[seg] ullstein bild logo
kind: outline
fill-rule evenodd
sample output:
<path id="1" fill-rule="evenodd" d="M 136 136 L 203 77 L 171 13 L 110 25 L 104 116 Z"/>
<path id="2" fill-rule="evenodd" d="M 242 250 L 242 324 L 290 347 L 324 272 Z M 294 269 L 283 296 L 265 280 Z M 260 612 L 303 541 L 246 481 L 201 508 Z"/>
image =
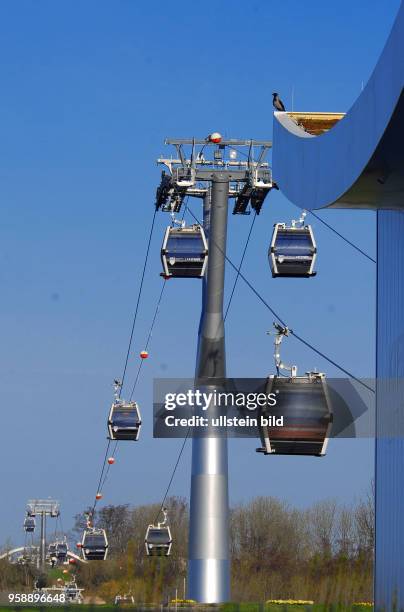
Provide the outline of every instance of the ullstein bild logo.
<path id="1" fill-rule="evenodd" d="M 259 419 L 254 417 L 228 417 L 225 415 L 221 415 L 213 418 L 198 416 L 194 415 L 188 418 L 174 417 L 173 414 L 165 417 L 164 422 L 167 427 L 209 427 L 209 426 L 217 428 L 242 427 L 259 427 L 257 426 L 284 427 L 284 417 L 282 416 L 276 417 L 272 415 L 265 417 L 261 415 Z"/>

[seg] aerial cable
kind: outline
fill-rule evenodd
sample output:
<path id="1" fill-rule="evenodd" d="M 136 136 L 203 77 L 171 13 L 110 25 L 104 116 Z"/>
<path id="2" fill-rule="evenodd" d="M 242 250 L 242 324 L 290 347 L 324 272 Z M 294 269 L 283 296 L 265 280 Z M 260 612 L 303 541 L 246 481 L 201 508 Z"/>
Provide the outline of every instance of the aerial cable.
<path id="1" fill-rule="evenodd" d="M 311 210 L 307 211 L 312 215 L 324 225 L 357 251 L 371 261 L 376 264 L 376 260 L 374 259 L 364 251 L 355 244 L 349 240 L 334 228 L 315 213 Z"/>
<path id="2" fill-rule="evenodd" d="M 98 486 L 97 493 L 101 493 L 108 477 L 109 471 L 111 466 L 107 461 L 110 444 L 111 441 L 109 440 L 106 453 L 104 459 L 103 467 L 100 478 Z M 145 351 L 149 346 L 150 342 L 162 299 L 164 291 L 166 284 L 167 280 L 164 280 L 163 284 L 157 303 L 145 346 Z M 144 360 L 141 358 L 134 385 L 130 396 L 130 401 L 131 401 L 139 379 L 140 374 L 143 364 Z M 112 452 L 112 456 L 116 457 L 118 446 L 118 440 L 116 440 Z"/>
<path id="3" fill-rule="evenodd" d="M 99 492 L 100 490 L 100 493 L 103 489 L 108 476 L 111 465 L 108 462 L 104 477 L 100 486 Z M 116 440 L 112 452 L 112 456 L 115 458 L 117 456 L 118 452 L 118 440 Z"/>
<path id="4" fill-rule="evenodd" d="M 100 477 L 98 483 L 96 494 L 99 492 L 107 463 L 107 459 L 111 441 L 109 438 L 108 441 L 107 446 L 104 458 L 101 472 Z M 97 503 L 96 497 L 92 508 L 92 514 L 94 513 L 95 507 Z"/>
<path id="5" fill-rule="evenodd" d="M 61 513 L 59 513 L 59 517 L 58 517 L 60 522 L 60 526 L 63 536 L 65 536 L 66 535 L 64 531 L 62 517 Z"/>
<path id="6" fill-rule="evenodd" d="M 183 213 L 182 214 L 181 221 L 184 221 L 186 211 L 187 211 L 188 204 L 189 198 L 191 196 L 187 195 L 186 198 L 184 205 Z"/>
<path id="7" fill-rule="evenodd" d="M 289 328 L 290 333 L 298 340 L 304 344 L 314 352 L 336 367 L 338 369 L 370 391 L 375 393 L 374 389 L 355 376 L 332 359 L 316 348 L 310 343 L 294 332 Z M 239 270 L 239 275 L 256 296 L 266 307 L 273 315 L 284 327 L 288 327 L 285 322 L 268 303 L 262 296 Z M 237 267 L 225 253 L 225 258 L 232 268 L 237 271 Z M 189 212 L 198 223 L 200 223 L 193 213 L 190 208 L 188 208 Z M 217 244 L 216 248 L 220 248 Z"/>
<path id="8" fill-rule="evenodd" d="M 238 267 L 236 277 L 232 289 L 226 309 L 224 316 L 224 322 L 226 320 L 230 307 L 240 275 L 241 267 L 242 267 L 253 229 L 257 215 L 257 212 L 255 211 L 253 219 L 250 228 L 244 248 L 240 262 Z"/>
<path id="9" fill-rule="evenodd" d="M 177 459 L 175 464 L 168 484 L 160 507 L 155 519 L 154 522 L 155 524 L 159 515 L 163 508 L 171 486 L 183 453 L 189 435 L 190 429 L 189 427 L 188 430 L 180 449 Z"/>
<path id="10" fill-rule="evenodd" d="M 289 333 L 306 346 L 338 369 L 370 391 L 375 393 L 375 390 L 360 379 L 347 370 L 342 366 L 326 355 L 291 329 L 289 327 Z M 284 327 L 288 327 L 285 322 L 274 310 L 262 296 L 253 286 L 241 272 L 238 273 L 243 280 L 258 298 Z M 226 259 L 233 268 L 236 269 L 236 267 L 226 255 Z"/>
<path id="11" fill-rule="evenodd" d="M 136 321 L 138 313 L 141 295 L 144 281 L 147 264 L 151 243 L 155 222 L 157 210 L 155 207 L 149 235 L 147 247 L 144 262 L 139 289 L 135 311 L 132 324 L 129 342 L 123 372 L 121 379 L 122 388 L 123 386 L 127 369 L 129 357 L 131 349 L 133 338 Z"/>
<path id="12" fill-rule="evenodd" d="M 158 298 L 151 325 L 148 334 L 144 349 L 146 352 L 149 347 L 157 317 L 160 307 L 165 288 L 167 280 L 168 279 L 164 279 L 162 287 Z M 144 359 L 140 358 L 140 362 L 138 368 L 134 384 L 133 385 L 130 396 L 129 401 L 131 401 L 134 393 L 136 389 L 142 368 L 143 367 Z"/>

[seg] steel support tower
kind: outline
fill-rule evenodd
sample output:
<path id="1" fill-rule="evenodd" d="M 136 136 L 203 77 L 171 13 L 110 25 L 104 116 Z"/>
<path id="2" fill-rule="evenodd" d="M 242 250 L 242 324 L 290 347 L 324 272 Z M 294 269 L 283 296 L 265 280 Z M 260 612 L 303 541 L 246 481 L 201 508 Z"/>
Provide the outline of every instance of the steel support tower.
<path id="1" fill-rule="evenodd" d="M 46 560 L 46 520 L 47 516 L 54 518 L 58 517 L 60 513 L 60 507 L 59 502 L 51 499 L 45 500 L 29 500 L 27 504 L 27 513 L 31 516 L 40 516 L 41 520 L 40 542 L 39 553 L 39 558 L 40 566 L 42 570 L 45 568 Z"/>
<path id="2" fill-rule="evenodd" d="M 230 597 L 230 575 L 228 533 L 228 472 L 227 439 L 223 437 L 209 437 L 193 438 L 192 447 L 192 468 L 191 481 L 188 577 L 189 596 L 199 602 L 210 603 L 228 601 Z M 223 307 L 229 183 L 228 173 L 223 172 L 214 172 L 212 178 L 210 218 L 208 268 L 199 333 L 196 374 L 196 380 L 203 378 L 226 378 L 225 342 L 225 335 L 223 317 Z"/>
<path id="3" fill-rule="evenodd" d="M 229 196 L 235 199 L 233 214 L 249 214 L 251 207 L 258 215 L 267 193 L 274 187 L 268 165 L 264 158 L 272 143 L 266 141 L 222 140 L 212 142 L 209 137 L 205 140 L 185 139 L 167 139 L 165 143 L 174 145 L 177 150 L 177 158 L 161 158 L 157 161 L 169 168 L 170 175 L 163 173 L 161 183 L 157 191 L 156 207 L 173 215 L 180 210 L 185 196 L 200 197 L 204 200 L 203 225 L 208 241 L 208 263 L 202 290 L 202 311 L 199 328 L 195 383 L 196 387 L 206 390 L 221 389 L 226 375 L 225 336 L 223 310 Z M 188 597 L 202 603 L 220 603 L 230 600 L 229 515 L 228 475 L 228 457 L 227 438 L 209 436 L 209 431 L 207 436 L 193 438 L 190 507 L 188 578 Z M 209 144 L 215 146 L 213 161 L 205 159 L 202 153 Z M 237 160 L 237 147 L 248 147 L 249 152 L 244 161 Z M 184 144 L 193 147 L 189 159 L 183 151 Z M 254 147 L 259 149 L 258 159 L 254 159 Z M 230 153 L 229 158 L 225 157 L 226 148 Z M 197 155 L 197 145 L 201 147 Z"/>

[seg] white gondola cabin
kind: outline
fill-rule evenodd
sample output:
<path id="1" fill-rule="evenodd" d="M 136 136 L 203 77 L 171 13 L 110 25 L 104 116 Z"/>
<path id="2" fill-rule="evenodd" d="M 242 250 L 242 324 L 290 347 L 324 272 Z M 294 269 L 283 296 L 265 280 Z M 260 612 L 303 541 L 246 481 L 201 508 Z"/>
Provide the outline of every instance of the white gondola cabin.
<path id="1" fill-rule="evenodd" d="M 36 522 L 34 517 L 29 515 L 25 518 L 23 526 L 25 531 L 25 532 L 32 533 L 35 531 Z"/>
<path id="2" fill-rule="evenodd" d="M 67 542 L 63 541 L 62 542 L 58 541 L 57 543 L 56 541 L 56 552 L 55 550 L 57 561 L 60 563 L 65 563 L 67 559 L 68 547 Z"/>
<path id="3" fill-rule="evenodd" d="M 315 275 L 314 267 L 317 255 L 317 249 L 311 225 L 298 226 L 294 224 L 288 226 L 284 223 L 275 224 L 268 255 L 273 278 L 274 277 L 309 277 Z"/>
<path id="4" fill-rule="evenodd" d="M 105 530 L 103 529 L 89 528 L 84 531 L 81 544 L 81 548 L 84 560 L 88 561 L 99 560 L 105 560 L 108 552 L 108 542 Z"/>
<path id="5" fill-rule="evenodd" d="M 161 257 L 163 268 L 162 276 L 166 278 L 176 277 L 179 278 L 202 278 L 205 273 L 208 257 L 208 245 L 203 228 L 199 225 L 195 225 L 188 227 L 167 227 L 165 234 L 161 251 Z"/>
<path id="6" fill-rule="evenodd" d="M 168 517 L 167 508 L 162 508 L 164 519 L 156 525 L 152 524 L 148 526 L 145 538 L 145 542 L 146 552 L 148 556 L 169 556 L 171 552 L 172 542 L 172 538 L 170 528 L 167 523 Z"/>
<path id="7" fill-rule="evenodd" d="M 146 534 L 145 540 L 146 552 L 148 556 L 169 556 L 171 552 L 172 540 L 170 529 L 168 525 L 149 525 Z"/>
<path id="8" fill-rule="evenodd" d="M 257 449 L 265 454 L 320 456 L 325 456 L 332 425 L 332 410 L 324 374 L 311 372 L 304 376 L 292 376 L 288 377 L 270 376 L 268 379 L 265 393 L 274 394 L 277 400 L 276 408 L 263 409 L 262 416 L 266 417 L 275 415 L 283 417 L 283 426 L 277 426 L 272 420 L 268 426 L 260 426 L 260 435 L 263 448 Z"/>
<path id="9" fill-rule="evenodd" d="M 108 422 L 108 428 L 109 438 L 112 440 L 128 440 L 137 441 L 139 437 L 141 426 L 141 417 L 139 407 L 136 402 L 126 402 L 116 398 L 111 407 Z"/>
<path id="10" fill-rule="evenodd" d="M 297 367 L 285 364 L 281 358 L 281 345 L 284 338 L 290 334 L 290 329 L 274 322 L 275 333 L 274 348 L 274 355 L 277 374 L 268 377 L 265 392 L 268 397 L 276 398 L 276 405 L 262 407 L 259 422 L 259 433 L 262 445 L 257 451 L 268 455 L 272 454 L 321 456 L 325 455 L 333 420 L 332 407 L 327 387 L 325 374 L 317 372 L 307 372 L 305 376 L 297 376 Z M 288 375 L 282 375 L 282 370 L 287 371 Z M 267 424 L 263 424 L 262 416 L 266 419 Z M 282 418 L 282 423 L 277 422 L 278 418 Z"/>
<path id="11" fill-rule="evenodd" d="M 56 543 L 53 542 L 48 545 L 48 556 L 51 560 L 52 558 L 56 559 Z"/>

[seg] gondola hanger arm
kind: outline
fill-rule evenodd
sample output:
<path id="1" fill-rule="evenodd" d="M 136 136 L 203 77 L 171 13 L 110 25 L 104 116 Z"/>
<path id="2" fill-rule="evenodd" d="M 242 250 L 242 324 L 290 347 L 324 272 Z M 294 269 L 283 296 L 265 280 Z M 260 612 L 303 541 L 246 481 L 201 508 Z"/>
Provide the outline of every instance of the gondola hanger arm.
<path id="1" fill-rule="evenodd" d="M 273 325 L 276 331 L 277 332 L 268 331 L 267 333 L 270 335 L 275 335 L 274 344 L 274 352 L 275 366 L 278 374 L 278 376 L 281 370 L 288 371 L 292 377 L 297 377 L 297 366 L 285 364 L 281 359 L 280 348 L 281 350 L 281 344 L 284 337 L 289 335 L 292 331 L 287 326 L 283 326 L 278 323 L 274 322 Z"/>

